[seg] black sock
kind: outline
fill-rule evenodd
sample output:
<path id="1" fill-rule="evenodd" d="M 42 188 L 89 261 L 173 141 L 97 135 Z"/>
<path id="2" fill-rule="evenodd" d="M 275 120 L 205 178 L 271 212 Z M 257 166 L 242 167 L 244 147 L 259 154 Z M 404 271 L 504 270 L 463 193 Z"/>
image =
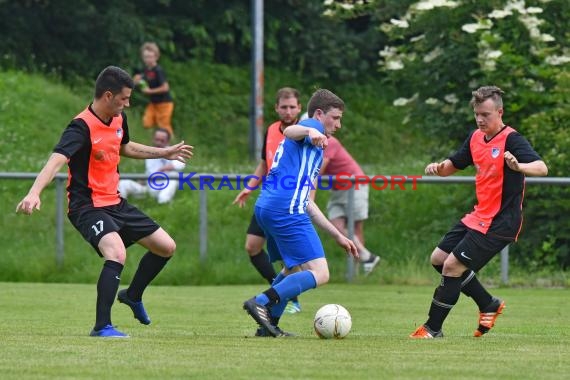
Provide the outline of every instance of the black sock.
<path id="1" fill-rule="evenodd" d="M 269 301 L 269 303 L 265 306 L 269 308 L 274 305 L 279 303 L 280 299 L 279 295 L 278 294 L 273 287 L 272 287 L 262 293 L 268 297 Z"/>
<path id="2" fill-rule="evenodd" d="M 432 264 L 433 268 L 440 274 L 442 274 L 443 270 L 443 265 L 438 265 Z"/>
<path id="3" fill-rule="evenodd" d="M 133 301 L 138 302 L 142 300 L 142 296 L 145 289 L 164 267 L 170 258 L 171 257 L 163 257 L 148 251 L 141 259 L 137 270 L 127 291 L 127 296 Z"/>
<path id="4" fill-rule="evenodd" d="M 444 321 L 451 310 L 451 309 L 456 303 L 459 298 L 461 291 L 461 287 L 462 277 L 456 277 L 442 276 L 442 280 L 440 286 L 436 288 L 429 312 L 429 317 L 426 325 L 432 330 L 436 332 L 441 330 Z"/>
<path id="5" fill-rule="evenodd" d="M 462 292 L 466 295 L 470 297 L 475 301 L 481 311 L 492 302 L 492 297 L 478 280 L 475 274 L 472 270 L 465 271 L 461 277 L 462 281 Z"/>
<path id="6" fill-rule="evenodd" d="M 296 296 L 290 299 L 292 302 L 298 303 L 299 302 L 298 297 L 299 296 Z"/>
<path id="7" fill-rule="evenodd" d="M 262 249 L 257 255 L 250 256 L 250 260 L 253 265 L 263 278 L 267 280 L 270 285 L 276 276 L 277 275 L 274 268 L 269 259 L 269 255 Z"/>
<path id="8" fill-rule="evenodd" d="M 114 261 L 107 260 L 104 264 L 97 283 L 96 321 L 94 328 L 96 330 L 100 330 L 107 325 L 111 325 L 111 309 L 119 286 L 121 273 L 123 269 L 123 265 Z"/>

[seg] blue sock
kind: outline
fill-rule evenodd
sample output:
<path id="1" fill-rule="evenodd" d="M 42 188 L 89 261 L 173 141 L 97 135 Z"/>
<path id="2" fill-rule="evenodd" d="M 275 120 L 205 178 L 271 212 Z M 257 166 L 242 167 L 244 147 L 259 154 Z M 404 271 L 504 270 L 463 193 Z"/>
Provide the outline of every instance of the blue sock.
<path id="1" fill-rule="evenodd" d="M 286 301 L 290 299 L 299 295 L 305 291 L 317 287 L 316 281 L 311 271 L 302 271 L 291 274 L 287 276 L 281 281 L 273 287 L 279 296 L 279 299 L 285 301 L 280 303 L 286 304 Z"/>

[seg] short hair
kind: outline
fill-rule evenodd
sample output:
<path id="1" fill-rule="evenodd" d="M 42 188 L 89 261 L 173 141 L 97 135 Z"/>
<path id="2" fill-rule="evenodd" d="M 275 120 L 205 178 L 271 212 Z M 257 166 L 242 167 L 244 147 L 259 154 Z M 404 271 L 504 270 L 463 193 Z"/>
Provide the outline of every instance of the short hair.
<path id="1" fill-rule="evenodd" d="M 95 98 L 97 99 L 101 98 L 106 91 L 110 91 L 114 95 L 119 93 L 126 87 L 132 89 L 134 88 L 134 82 L 130 75 L 127 72 L 120 68 L 115 66 L 109 66 L 101 71 L 96 80 L 95 87 Z"/>
<path id="2" fill-rule="evenodd" d="M 326 113 L 333 108 L 337 108 L 342 111 L 344 111 L 345 105 L 343 100 L 332 92 L 326 89 L 319 89 L 312 95 L 308 103 L 308 116 L 313 117 L 314 113 L 317 109 L 321 109 L 325 113 Z"/>
<path id="3" fill-rule="evenodd" d="M 145 52 L 143 51 L 149 51 L 154 52 L 157 57 L 157 60 L 160 56 L 160 50 L 158 46 L 155 42 L 146 42 L 141 46 L 140 50 L 141 54 Z"/>
<path id="4" fill-rule="evenodd" d="M 155 129 L 153 135 L 154 136 L 159 132 L 165 133 L 167 135 L 167 139 L 169 142 L 171 138 L 171 134 L 170 133 L 167 129 L 159 127 Z"/>
<path id="5" fill-rule="evenodd" d="M 472 98 L 469 104 L 473 107 L 477 106 L 489 99 L 492 99 L 497 109 L 502 108 L 503 106 L 502 96 L 505 92 L 497 86 L 483 86 L 472 92 Z"/>
<path id="6" fill-rule="evenodd" d="M 277 91 L 276 98 L 276 104 L 278 104 L 281 99 L 296 98 L 299 104 L 300 102 L 300 94 L 298 90 L 294 88 L 288 87 L 283 87 Z"/>

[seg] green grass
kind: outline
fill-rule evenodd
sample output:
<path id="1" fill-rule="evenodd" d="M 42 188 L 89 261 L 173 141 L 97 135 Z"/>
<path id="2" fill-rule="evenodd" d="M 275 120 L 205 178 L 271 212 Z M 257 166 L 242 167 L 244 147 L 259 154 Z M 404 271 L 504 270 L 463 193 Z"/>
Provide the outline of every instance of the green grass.
<path id="1" fill-rule="evenodd" d="M 148 289 L 144 300 L 154 323 L 149 326 L 140 325 L 124 305 L 116 304 L 113 309 L 113 322 L 132 337 L 127 340 L 106 340 L 87 337 L 94 317 L 95 284 L 56 284 L 0 283 L 0 340 L 2 344 L 0 363 L 1 379 L 99 379 L 103 378 L 138 379 L 166 379 L 183 378 L 218 379 L 287 378 L 310 379 L 475 379 L 490 378 L 513 379 L 561 379 L 567 376 L 570 349 L 568 327 L 570 320 L 567 305 L 568 291 L 560 289 L 494 289 L 493 293 L 507 301 L 507 308 L 492 332 L 480 339 L 471 338 L 477 319 L 476 308 L 469 298 L 462 297 L 444 325 L 446 337 L 440 340 L 418 341 L 408 339 L 407 335 L 424 321 L 433 288 L 424 286 L 329 285 L 306 293 L 301 299 L 303 310 L 300 314 L 283 316 L 281 326 L 299 335 L 293 339 L 251 338 L 256 326 L 241 308 L 241 302 L 262 289 L 254 285 L 185 287 L 155 286 Z M 312 318 L 316 310 L 325 303 L 338 303 L 346 306 L 353 316 L 353 329 L 345 340 L 319 340 L 312 331 Z"/>

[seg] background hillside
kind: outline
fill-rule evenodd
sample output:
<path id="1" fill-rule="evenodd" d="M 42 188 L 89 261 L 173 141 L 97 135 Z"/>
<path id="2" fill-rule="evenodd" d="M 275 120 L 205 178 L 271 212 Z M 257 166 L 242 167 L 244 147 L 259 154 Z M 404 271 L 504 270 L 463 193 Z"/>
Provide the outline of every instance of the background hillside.
<path id="1" fill-rule="evenodd" d="M 567 26 L 570 19 L 570 2 L 563 0 L 493 0 L 442 2 L 423 0 L 387 0 L 372 2 L 305 0 L 275 0 L 264 4 L 265 122 L 273 120 L 273 93 L 285 84 L 302 90 L 304 104 L 316 88 L 329 88 L 346 99 L 347 109 L 339 137 L 369 174 L 421 174 L 426 163 L 443 158 L 461 143 L 474 124 L 468 102 L 473 88 L 493 83 L 505 90 L 505 121 L 524 134 L 547 162 L 550 176 L 568 177 L 568 152 L 570 148 L 570 40 Z M 195 146 L 196 155 L 188 169 L 196 172 L 249 173 L 254 167 L 248 152 L 251 44 L 251 3 L 238 0 L 214 1 L 184 1 L 128 0 L 117 2 L 82 0 L 71 2 L 54 0 L 37 2 L 0 2 L 0 17 L 11 22 L 0 23 L 0 127 L 1 138 L 0 171 L 39 171 L 68 121 L 91 100 L 93 80 L 102 68 L 112 63 L 132 71 L 140 65 L 139 48 L 143 41 L 155 40 L 162 49 L 161 63 L 166 69 L 175 99 L 174 125 L 177 135 Z M 368 244 L 385 259 L 382 272 L 367 281 L 396 282 L 432 281 L 433 277 L 426 257 L 441 235 L 474 204 L 473 187 L 424 185 L 416 191 L 376 191 L 371 194 L 371 215 L 366 227 Z M 149 198 L 135 201 L 156 218 L 179 240 L 179 263 L 160 280 L 170 283 L 208 283 L 260 281 L 248 263 L 242 244 L 252 205 L 243 211 L 231 205 L 235 191 L 209 191 L 209 260 L 198 264 L 197 214 L 198 194 L 189 191 L 178 195 L 174 204 L 159 208 Z M 31 183 L 2 180 L 0 186 L 4 195 L 0 200 L 4 230 L 0 240 L 7 254 L 0 255 L 1 280 L 92 281 L 100 262 L 67 223 L 65 268 L 54 269 L 53 188 L 45 192 L 42 212 L 29 219 L 11 213 Z M 567 226 L 569 187 L 529 186 L 526 190 L 525 220 L 521 241 L 511 248 L 511 263 L 521 282 L 534 284 L 539 277 L 548 278 L 547 282 L 565 283 L 570 262 L 570 231 Z M 140 120 L 145 98 L 136 92 L 128 113 L 133 139 L 148 143 L 150 132 L 141 129 Z M 342 279 L 345 262 L 341 254 L 324 238 L 333 261 L 334 280 Z M 143 172 L 143 163 L 125 159 L 120 166 L 123 172 Z M 497 273 L 496 263 L 485 269 L 491 280 Z M 317 199 L 324 206 L 328 193 L 322 192 Z"/>

